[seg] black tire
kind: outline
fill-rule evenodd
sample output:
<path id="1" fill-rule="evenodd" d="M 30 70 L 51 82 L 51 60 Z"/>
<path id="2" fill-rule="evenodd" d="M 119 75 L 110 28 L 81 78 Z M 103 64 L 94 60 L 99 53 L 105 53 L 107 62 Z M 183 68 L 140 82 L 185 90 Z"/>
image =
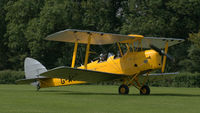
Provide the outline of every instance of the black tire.
<path id="1" fill-rule="evenodd" d="M 128 94 L 129 92 L 129 87 L 128 86 L 123 84 L 123 85 L 120 86 L 118 92 L 119 90 L 119 94 Z"/>
<path id="2" fill-rule="evenodd" d="M 150 94 L 150 90 L 149 86 L 145 85 L 141 87 L 140 91 L 140 95 L 149 95 Z"/>

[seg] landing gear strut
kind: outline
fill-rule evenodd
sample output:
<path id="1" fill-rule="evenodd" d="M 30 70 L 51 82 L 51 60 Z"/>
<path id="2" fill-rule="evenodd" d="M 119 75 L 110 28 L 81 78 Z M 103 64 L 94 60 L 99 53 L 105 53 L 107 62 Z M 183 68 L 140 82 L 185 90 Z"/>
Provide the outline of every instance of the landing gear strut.
<path id="1" fill-rule="evenodd" d="M 38 92 L 39 90 L 41 87 L 40 88 L 40 83 L 38 83 L 36 87 L 37 89 Z"/>
<path id="2" fill-rule="evenodd" d="M 149 95 L 150 94 L 150 90 L 149 86 L 145 85 L 146 82 L 148 78 L 148 72 L 146 76 L 144 79 L 142 84 L 140 83 L 138 79 L 139 79 L 138 75 L 140 74 L 137 74 L 127 79 L 124 79 L 123 83 L 119 88 L 119 94 L 128 94 L 129 92 L 129 88 L 130 86 L 134 86 L 140 91 L 140 95 Z"/>

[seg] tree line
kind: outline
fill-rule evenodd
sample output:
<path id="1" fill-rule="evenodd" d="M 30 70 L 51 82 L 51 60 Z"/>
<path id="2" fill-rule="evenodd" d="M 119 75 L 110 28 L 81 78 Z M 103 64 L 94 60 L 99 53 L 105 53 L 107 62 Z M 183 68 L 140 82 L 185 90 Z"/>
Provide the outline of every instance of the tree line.
<path id="1" fill-rule="evenodd" d="M 168 62 L 167 67 L 167 71 L 175 71 L 174 69 L 191 72 L 200 72 L 200 4 L 200 0 L 97 0 L 40 0 L 0 0 L 0 70 L 12 69 L 13 70 L 23 70 L 23 64 L 25 57 L 31 57 L 38 60 L 48 68 L 52 68 L 56 66 L 65 65 L 70 66 L 72 58 L 73 48 L 73 44 L 71 43 L 53 42 L 44 40 L 45 37 L 60 30 L 69 29 L 75 29 L 88 30 L 111 33 L 126 34 L 140 34 L 146 36 L 163 37 L 182 38 L 187 40 L 184 43 L 171 47 L 169 53 L 177 59 L 175 63 Z M 79 45 L 77 60 L 78 59 L 77 65 L 80 65 L 85 53 L 85 45 Z M 99 47 L 95 46 L 92 48 L 99 52 L 107 50 L 104 47 Z M 110 51 L 114 51 L 113 45 L 107 45 L 106 48 L 111 48 Z"/>

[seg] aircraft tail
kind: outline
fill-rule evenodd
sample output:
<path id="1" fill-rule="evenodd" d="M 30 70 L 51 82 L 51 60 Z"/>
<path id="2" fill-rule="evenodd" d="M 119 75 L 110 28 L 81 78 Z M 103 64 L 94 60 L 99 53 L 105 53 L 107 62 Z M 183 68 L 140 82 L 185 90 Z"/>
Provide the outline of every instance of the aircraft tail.
<path id="1" fill-rule="evenodd" d="M 37 80 L 41 79 L 45 79 L 45 77 L 39 75 L 42 73 L 47 71 L 47 69 L 38 61 L 32 58 L 28 58 L 28 56 L 25 60 L 24 65 L 25 79 L 17 80 L 16 83 L 19 84 L 30 84 L 36 86 L 39 84 L 39 81 Z"/>
<path id="2" fill-rule="evenodd" d="M 36 86 L 37 90 L 39 90 L 41 88 L 52 87 L 57 86 L 61 86 L 75 84 L 82 84 L 87 82 L 81 81 L 75 81 L 71 82 L 71 81 L 59 78 L 51 78 L 43 76 L 40 76 L 42 73 L 47 72 L 47 69 L 38 61 L 32 58 L 26 58 L 24 63 L 25 79 L 17 80 L 16 83 L 19 84 L 30 84 L 34 86 Z"/>
<path id="3" fill-rule="evenodd" d="M 39 78 L 39 75 L 42 73 L 47 71 L 47 69 L 38 61 L 32 58 L 28 58 L 28 56 L 25 60 L 24 65 L 25 76 L 27 80 L 28 79 Z"/>

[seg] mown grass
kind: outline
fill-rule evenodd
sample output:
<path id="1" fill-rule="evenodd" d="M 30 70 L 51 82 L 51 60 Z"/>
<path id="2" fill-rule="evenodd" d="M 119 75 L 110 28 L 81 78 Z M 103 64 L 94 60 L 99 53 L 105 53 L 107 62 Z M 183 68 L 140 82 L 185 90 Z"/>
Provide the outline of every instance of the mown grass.
<path id="1" fill-rule="evenodd" d="M 90 85 L 78 85 L 63 87 L 58 87 L 42 89 L 38 92 L 36 91 L 35 87 L 27 85 L 0 85 L 0 113 L 126 113 L 187 113 L 200 113 L 200 88 L 183 88 L 151 87 L 151 95 L 147 96 L 141 96 L 137 90 L 138 89 L 132 88 L 130 90 L 130 95 L 118 95 L 118 86 L 112 86 Z"/>

